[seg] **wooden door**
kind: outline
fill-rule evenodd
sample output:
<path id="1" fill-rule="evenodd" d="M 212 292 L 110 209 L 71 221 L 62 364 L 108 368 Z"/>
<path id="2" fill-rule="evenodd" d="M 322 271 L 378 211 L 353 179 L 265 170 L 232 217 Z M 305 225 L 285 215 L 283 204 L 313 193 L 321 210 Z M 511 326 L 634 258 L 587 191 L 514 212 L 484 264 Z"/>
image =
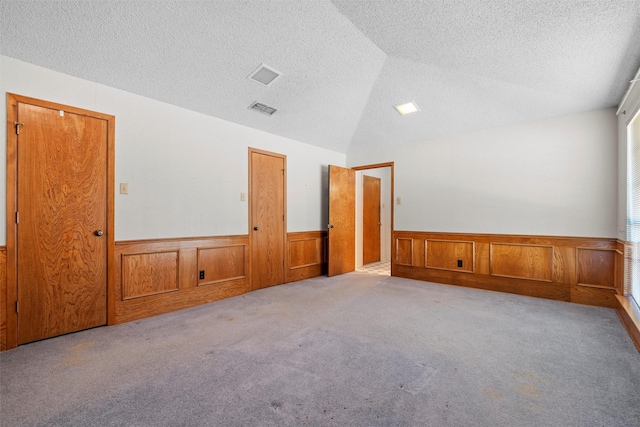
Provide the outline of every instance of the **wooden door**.
<path id="1" fill-rule="evenodd" d="M 328 235 L 329 245 L 328 268 L 328 277 L 341 274 L 355 270 L 355 209 L 356 205 L 355 190 L 355 170 L 329 165 L 329 218 Z"/>
<path id="2" fill-rule="evenodd" d="M 107 120 L 27 103 L 18 103 L 17 176 L 17 225 L 16 248 L 17 260 L 18 344 L 29 342 L 106 324 L 107 318 L 107 239 L 104 234 L 107 228 L 107 190 L 108 124 Z"/>
<path id="3" fill-rule="evenodd" d="M 380 261 L 380 234 L 381 220 L 380 215 L 381 209 L 381 179 L 364 175 L 363 176 L 363 264 L 367 264 Z"/>
<path id="4" fill-rule="evenodd" d="M 286 226 L 285 207 L 286 157 L 278 154 L 250 149 L 250 220 L 252 288 L 254 290 L 284 283 L 285 238 Z"/>

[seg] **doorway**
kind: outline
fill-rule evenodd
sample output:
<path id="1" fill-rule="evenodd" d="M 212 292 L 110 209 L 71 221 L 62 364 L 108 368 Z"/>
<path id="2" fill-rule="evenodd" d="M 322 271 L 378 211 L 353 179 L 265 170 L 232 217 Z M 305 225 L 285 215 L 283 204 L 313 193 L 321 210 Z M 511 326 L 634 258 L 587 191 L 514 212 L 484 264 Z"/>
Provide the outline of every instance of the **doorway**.
<path id="1" fill-rule="evenodd" d="M 394 162 L 384 163 L 348 168 L 329 165 L 329 214 L 328 237 L 328 266 L 329 276 L 353 271 L 362 268 L 363 251 L 362 234 L 362 173 L 375 177 L 384 176 L 381 180 L 380 187 L 381 207 L 380 262 L 384 263 L 382 272 L 376 271 L 376 274 L 392 275 L 391 259 L 394 255 L 394 248 L 392 244 L 394 209 L 393 201 L 394 197 Z M 378 265 L 376 270 L 382 266 Z"/>
<path id="2" fill-rule="evenodd" d="M 20 96 L 8 94 L 7 122 L 13 125 L 7 141 L 7 348 L 30 342 L 107 324 L 108 316 L 109 264 L 113 257 L 113 145 L 115 117 L 104 114 Z"/>
<path id="3" fill-rule="evenodd" d="M 357 200 L 356 209 L 356 270 L 379 275 L 390 275 L 391 247 L 391 213 L 392 207 L 391 184 L 391 166 L 357 170 L 356 175 L 356 196 Z"/>
<path id="4" fill-rule="evenodd" d="M 252 291 L 284 283 L 285 265 L 286 215 L 286 156 L 280 154 L 249 148 L 249 222 L 251 257 L 251 273 Z"/>

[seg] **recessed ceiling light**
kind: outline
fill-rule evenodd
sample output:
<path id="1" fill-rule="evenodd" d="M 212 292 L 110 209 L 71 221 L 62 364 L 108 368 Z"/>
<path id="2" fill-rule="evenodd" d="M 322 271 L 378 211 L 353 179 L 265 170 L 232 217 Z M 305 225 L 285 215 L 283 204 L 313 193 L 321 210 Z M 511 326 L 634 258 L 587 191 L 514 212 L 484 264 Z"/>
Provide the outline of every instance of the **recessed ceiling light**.
<path id="1" fill-rule="evenodd" d="M 394 107 L 398 112 L 399 114 L 404 115 L 412 113 L 419 111 L 419 109 L 415 103 L 413 102 L 409 102 L 409 103 L 394 105 Z"/>
<path id="2" fill-rule="evenodd" d="M 262 64 L 246 77 L 255 82 L 267 87 L 271 85 L 282 73 L 264 64 Z"/>

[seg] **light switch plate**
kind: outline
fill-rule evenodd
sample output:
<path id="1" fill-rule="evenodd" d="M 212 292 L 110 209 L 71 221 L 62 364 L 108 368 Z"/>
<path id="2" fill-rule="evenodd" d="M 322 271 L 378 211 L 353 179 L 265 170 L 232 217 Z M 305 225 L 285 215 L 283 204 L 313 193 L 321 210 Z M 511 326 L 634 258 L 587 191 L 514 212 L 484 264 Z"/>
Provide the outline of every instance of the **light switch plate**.
<path id="1" fill-rule="evenodd" d="M 240 198 L 241 201 L 245 201 L 246 199 L 246 193 L 241 193 Z"/>
<path id="2" fill-rule="evenodd" d="M 402 199 L 401 197 L 397 197 L 397 205 L 401 205 L 402 203 Z"/>
<path id="3" fill-rule="evenodd" d="M 120 183 L 120 194 L 127 195 L 128 193 L 128 183 Z"/>

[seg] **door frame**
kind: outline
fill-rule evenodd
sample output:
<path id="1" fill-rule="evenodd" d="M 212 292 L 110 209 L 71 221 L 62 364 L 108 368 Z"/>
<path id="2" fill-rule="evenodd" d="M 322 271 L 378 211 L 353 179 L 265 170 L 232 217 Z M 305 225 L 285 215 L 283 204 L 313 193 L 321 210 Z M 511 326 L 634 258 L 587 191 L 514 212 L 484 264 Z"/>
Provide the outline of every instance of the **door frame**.
<path id="1" fill-rule="evenodd" d="M 390 214 L 391 212 L 390 225 L 390 246 L 391 244 L 390 253 L 390 275 L 393 276 L 393 272 L 396 254 L 394 240 L 395 204 L 395 198 L 394 191 L 395 193 L 394 174 L 394 162 L 381 163 L 351 167 L 351 168 L 357 171 L 362 171 L 370 169 L 375 169 L 387 167 L 390 167 L 391 203 L 391 207 Z"/>
<path id="2" fill-rule="evenodd" d="M 284 214 L 283 241 L 282 253 L 284 262 L 283 267 L 283 284 L 286 283 L 286 269 L 288 264 L 286 248 L 287 244 L 287 155 L 249 147 L 248 147 L 248 229 L 249 261 L 249 277 L 250 287 L 252 291 L 254 290 L 253 275 L 253 232 L 252 234 L 253 222 L 252 212 L 253 202 L 252 173 L 252 155 L 253 153 L 282 158 L 284 163 L 283 184 L 283 210 Z"/>
<path id="3" fill-rule="evenodd" d="M 74 114 L 92 117 L 107 121 L 107 184 L 107 224 L 105 232 L 107 243 L 107 325 L 114 324 L 115 314 L 114 261 L 115 235 L 114 231 L 115 157 L 115 116 L 19 95 L 7 93 L 7 111 L 6 134 L 7 138 L 6 163 L 6 286 L 7 292 L 5 300 L 6 308 L 6 349 L 17 348 L 18 334 L 18 316 L 16 311 L 17 295 L 17 234 L 16 213 L 18 204 L 17 183 L 17 152 L 18 136 L 16 132 L 16 124 L 18 116 L 18 103 L 24 103 L 57 110 L 63 110 Z"/>

